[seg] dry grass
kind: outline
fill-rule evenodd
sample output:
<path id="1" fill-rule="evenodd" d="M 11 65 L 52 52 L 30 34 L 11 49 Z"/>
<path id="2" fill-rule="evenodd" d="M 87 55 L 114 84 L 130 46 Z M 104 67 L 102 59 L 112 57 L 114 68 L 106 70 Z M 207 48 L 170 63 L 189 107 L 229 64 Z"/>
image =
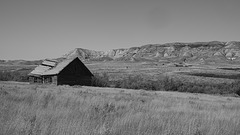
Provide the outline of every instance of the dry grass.
<path id="1" fill-rule="evenodd" d="M 80 135 L 168 135 L 236 135 L 240 134 L 240 99 L 232 97 L 223 97 L 200 94 L 196 94 L 172 92 L 149 92 L 142 90 L 130 90 L 109 88 L 56 86 L 38 86 L 22 84 L 0 83 L 0 133 L 4 135 L 10 135 L 14 134 L 21 135 Z"/>

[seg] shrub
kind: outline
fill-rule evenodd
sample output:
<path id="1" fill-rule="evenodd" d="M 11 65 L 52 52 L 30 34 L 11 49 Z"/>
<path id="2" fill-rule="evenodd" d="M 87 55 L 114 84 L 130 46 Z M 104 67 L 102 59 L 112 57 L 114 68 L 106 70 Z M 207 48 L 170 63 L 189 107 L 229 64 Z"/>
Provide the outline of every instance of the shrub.
<path id="1" fill-rule="evenodd" d="M 236 94 L 240 96 L 240 89 L 236 91 Z"/>
<path id="2" fill-rule="evenodd" d="M 1 72 L 0 73 L 0 81 L 14 81 L 27 82 L 28 80 L 27 72 L 22 72 L 14 71 L 10 72 L 12 71 L 3 71 Z"/>
<path id="3" fill-rule="evenodd" d="M 231 86 L 232 88 L 230 89 L 232 94 L 233 93 L 234 93 L 240 96 L 240 81 L 238 80 L 234 82 L 234 84 L 233 82 Z"/>
<path id="4" fill-rule="evenodd" d="M 108 75 L 105 73 L 101 74 L 103 75 L 96 74 L 92 79 L 92 86 L 105 87 L 109 87 L 112 83 L 116 88 L 135 89 L 140 89 L 156 91 L 172 91 L 185 92 L 196 93 L 217 94 L 235 94 L 240 95 L 240 83 L 239 81 L 235 81 L 234 83 L 229 84 L 225 83 L 219 84 L 214 84 L 208 83 L 200 84 L 196 82 L 195 83 L 187 82 L 182 82 L 179 80 L 174 79 L 167 76 L 162 76 L 160 77 L 156 80 L 146 79 L 148 78 L 147 76 L 139 75 L 130 75 L 121 80 L 116 81 L 114 82 L 110 82 L 109 79 Z"/>
<path id="5" fill-rule="evenodd" d="M 184 85 L 179 81 L 173 80 L 173 79 L 168 77 L 164 77 L 163 80 L 163 86 L 165 87 L 163 87 L 165 91 L 178 91 L 180 86 Z"/>
<path id="6" fill-rule="evenodd" d="M 104 74 L 99 75 L 101 74 L 94 74 L 94 75 L 91 80 L 91 86 L 104 87 L 109 87 L 110 86 L 109 75 L 108 77 L 107 73 L 102 73 Z"/>
<path id="7" fill-rule="evenodd" d="M 140 75 L 136 76 L 129 76 L 123 80 L 118 81 L 116 85 L 116 87 L 122 88 L 133 89 L 141 89 L 159 91 L 161 90 L 166 91 L 175 91 L 184 92 L 197 93 L 216 94 L 235 94 L 233 93 L 240 95 L 240 82 L 238 81 L 235 82 L 230 84 L 225 83 L 221 84 L 217 84 L 205 83 L 203 84 L 186 82 L 182 82 L 166 76 L 164 76 L 155 81 L 151 80 L 144 79 L 143 76 L 138 76 Z"/>
<path id="8" fill-rule="evenodd" d="M 157 83 L 153 81 L 149 80 L 145 78 L 140 75 L 134 75 L 136 76 L 130 75 L 129 76 L 123 79 L 124 80 L 119 80 L 115 82 L 115 87 L 119 88 L 134 89 L 141 89 L 150 90 L 154 90 L 156 89 L 155 85 L 157 85 Z"/>
<path id="9" fill-rule="evenodd" d="M 149 77 L 145 77 L 141 75 L 137 75 L 133 76 L 134 75 L 129 75 L 129 76 L 123 79 L 124 80 L 119 80 L 115 82 L 115 87 L 119 88 L 134 89 L 155 90 L 154 91 L 158 90 L 173 91 L 177 91 L 177 87 L 180 87 L 178 86 L 182 84 L 177 81 L 172 81 L 174 80 L 165 76 L 156 80 L 145 79 Z"/>

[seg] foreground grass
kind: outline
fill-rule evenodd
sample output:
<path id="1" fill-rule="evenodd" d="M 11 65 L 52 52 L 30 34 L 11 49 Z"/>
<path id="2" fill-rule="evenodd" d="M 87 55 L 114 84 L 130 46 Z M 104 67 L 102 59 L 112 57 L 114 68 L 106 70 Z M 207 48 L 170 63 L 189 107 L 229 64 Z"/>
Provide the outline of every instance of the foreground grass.
<path id="1" fill-rule="evenodd" d="M 39 86 L 19 84 L 6 84 L 2 83 L 0 86 L 0 134 L 7 135 L 17 134 L 18 135 L 107 135 L 236 135 L 240 134 L 240 99 L 232 97 L 222 97 L 199 94 L 182 93 L 174 92 L 149 92 L 141 90 L 136 91 L 130 90 L 107 88 L 79 87 L 59 86 Z"/>

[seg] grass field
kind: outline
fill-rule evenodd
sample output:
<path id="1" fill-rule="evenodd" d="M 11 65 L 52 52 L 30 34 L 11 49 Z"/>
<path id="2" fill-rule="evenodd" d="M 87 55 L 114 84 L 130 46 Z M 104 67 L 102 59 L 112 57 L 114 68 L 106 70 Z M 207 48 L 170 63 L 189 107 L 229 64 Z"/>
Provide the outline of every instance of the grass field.
<path id="1" fill-rule="evenodd" d="M 202 94 L 197 94 L 173 92 L 159 91 L 155 92 L 140 90 L 131 90 L 112 88 L 84 87 L 78 86 L 57 86 L 35 85 L 29 85 L 26 83 L 0 82 L 0 134 L 5 135 L 240 135 L 240 99 L 234 97 L 218 96 Z"/>

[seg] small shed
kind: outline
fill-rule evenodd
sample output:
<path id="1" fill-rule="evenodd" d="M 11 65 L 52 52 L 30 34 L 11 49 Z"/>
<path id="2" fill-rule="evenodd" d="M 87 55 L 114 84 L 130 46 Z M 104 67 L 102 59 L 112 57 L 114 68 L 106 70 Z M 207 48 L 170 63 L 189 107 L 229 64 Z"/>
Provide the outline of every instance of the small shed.
<path id="1" fill-rule="evenodd" d="M 45 60 L 31 72 L 27 75 L 29 75 L 29 80 L 30 84 L 36 83 L 41 84 L 46 84 L 65 85 L 90 85 L 91 83 L 91 79 L 93 76 L 93 75 L 89 70 L 81 61 L 78 57 L 70 59 L 65 59 L 60 61 L 54 60 L 49 60 L 47 59 Z"/>

